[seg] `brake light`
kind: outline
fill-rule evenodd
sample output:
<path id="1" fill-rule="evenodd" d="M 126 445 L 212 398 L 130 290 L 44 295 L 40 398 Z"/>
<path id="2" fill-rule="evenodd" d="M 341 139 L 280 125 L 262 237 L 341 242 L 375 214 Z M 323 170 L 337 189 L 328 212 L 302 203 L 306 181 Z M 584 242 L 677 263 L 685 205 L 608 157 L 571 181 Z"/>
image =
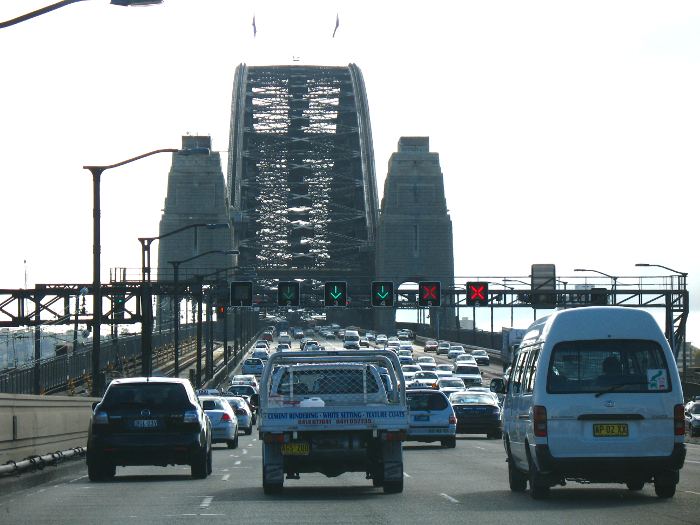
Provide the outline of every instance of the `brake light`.
<path id="1" fill-rule="evenodd" d="M 537 405 L 533 407 L 533 421 L 534 435 L 537 437 L 547 437 L 547 415 L 546 408 L 543 406 Z"/>
<path id="2" fill-rule="evenodd" d="M 449 424 L 457 424 L 457 420 L 456 416 L 452 415 L 449 418 Z"/>
<path id="3" fill-rule="evenodd" d="M 677 436 L 681 436 L 685 435 L 685 418 L 684 405 L 678 404 L 674 406 L 674 434 Z"/>
<path id="4" fill-rule="evenodd" d="M 388 431 L 383 434 L 383 439 L 386 441 L 404 441 L 406 437 L 406 433 L 403 431 Z"/>
<path id="5" fill-rule="evenodd" d="M 198 423 L 198 414 L 196 410 L 189 410 L 184 412 L 183 417 L 183 423 Z"/>
<path id="6" fill-rule="evenodd" d="M 93 424 L 99 425 L 100 424 L 108 424 L 109 422 L 108 414 L 103 411 L 99 411 L 94 414 L 93 420 Z"/>
<path id="7" fill-rule="evenodd" d="M 232 421 L 232 419 L 228 413 L 223 413 L 220 420 L 222 422 Z"/>
<path id="8" fill-rule="evenodd" d="M 266 433 L 264 436 L 264 442 L 267 443 L 283 443 L 285 442 L 284 435 L 285 434 L 279 433 Z"/>

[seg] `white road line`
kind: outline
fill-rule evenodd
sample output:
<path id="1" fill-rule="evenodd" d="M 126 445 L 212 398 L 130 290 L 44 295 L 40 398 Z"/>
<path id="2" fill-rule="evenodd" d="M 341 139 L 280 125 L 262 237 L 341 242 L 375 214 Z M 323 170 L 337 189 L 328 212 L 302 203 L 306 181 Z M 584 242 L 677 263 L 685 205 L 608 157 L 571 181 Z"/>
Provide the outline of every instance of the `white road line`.
<path id="1" fill-rule="evenodd" d="M 243 449 L 242 452 L 242 454 L 247 454 L 248 451 L 245 449 Z"/>
<path id="2" fill-rule="evenodd" d="M 687 459 L 684 461 L 687 463 L 693 463 L 700 464 L 700 461 L 689 460 Z"/>
<path id="3" fill-rule="evenodd" d="M 408 473 L 404 472 L 404 477 L 409 478 L 411 477 Z"/>
<path id="4" fill-rule="evenodd" d="M 79 477 L 69 481 L 69 483 L 72 483 L 79 480 L 83 479 L 87 477 L 87 475 L 85 475 L 80 477 Z"/>
<path id="5" fill-rule="evenodd" d="M 226 474 L 222 477 L 222 481 L 228 481 L 228 480 L 230 476 L 230 474 Z"/>
<path id="6" fill-rule="evenodd" d="M 257 438 L 253 438 L 252 442 L 253 440 L 253 442 L 257 441 Z"/>
<path id="7" fill-rule="evenodd" d="M 460 503 L 458 500 L 444 493 L 440 493 L 440 495 L 452 503 Z"/>
<path id="8" fill-rule="evenodd" d="M 222 472 L 229 472 L 229 469 L 222 469 Z"/>
<path id="9" fill-rule="evenodd" d="M 241 460 L 237 460 L 239 461 L 235 461 L 234 465 L 239 465 L 241 464 Z"/>
<path id="10" fill-rule="evenodd" d="M 688 490 L 684 491 L 684 492 L 696 495 L 700 495 L 700 492 L 691 491 L 687 491 Z"/>
<path id="11" fill-rule="evenodd" d="M 252 442 L 251 444 L 248 444 L 248 447 L 252 447 L 253 446 Z"/>
<path id="12" fill-rule="evenodd" d="M 474 445 L 475 448 L 482 450 L 486 450 L 485 448 L 480 446 Z"/>
<path id="13" fill-rule="evenodd" d="M 209 507 L 213 499 L 213 496 L 205 496 L 200 504 L 200 507 L 205 508 Z"/>
<path id="14" fill-rule="evenodd" d="M 198 515 L 201 516 L 225 516 L 225 514 L 221 514 L 207 513 L 202 513 Z"/>

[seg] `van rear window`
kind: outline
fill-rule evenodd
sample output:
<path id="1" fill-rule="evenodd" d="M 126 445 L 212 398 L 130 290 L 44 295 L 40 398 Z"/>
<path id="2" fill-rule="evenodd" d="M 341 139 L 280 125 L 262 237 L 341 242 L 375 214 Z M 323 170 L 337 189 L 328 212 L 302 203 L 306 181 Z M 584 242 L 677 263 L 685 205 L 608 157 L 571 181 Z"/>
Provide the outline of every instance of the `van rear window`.
<path id="1" fill-rule="evenodd" d="M 652 392 L 667 392 L 671 390 L 671 378 L 663 350 L 657 342 L 646 340 L 626 340 L 605 340 L 573 341 L 558 343 L 553 349 L 548 369 L 547 392 L 556 394 L 561 393 Z"/>

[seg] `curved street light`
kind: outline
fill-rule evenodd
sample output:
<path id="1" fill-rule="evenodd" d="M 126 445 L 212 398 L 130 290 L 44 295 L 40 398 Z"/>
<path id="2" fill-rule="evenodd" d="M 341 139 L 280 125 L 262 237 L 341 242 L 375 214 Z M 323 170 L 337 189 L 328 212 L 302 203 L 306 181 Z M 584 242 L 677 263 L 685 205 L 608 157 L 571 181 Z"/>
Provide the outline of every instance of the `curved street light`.
<path id="1" fill-rule="evenodd" d="M 100 329 L 102 313 L 102 302 L 100 272 L 100 254 L 101 250 L 100 239 L 100 218 L 101 214 L 100 201 L 100 188 L 101 176 L 104 171 L 127 164 L 158 153 L 177 153 L 179 149 L 158 149 L 111 165 L 101 166 L 82 166 L 91 172 L 93 180 L 93 304 L 93 338 L 91 371 L 92 377 L 91 395 L 96 397 L 100 396 L 98 380 L 99 373 L 100 341 Z"/>
<path id="2" fill-rule="evenodd" d="M 84 0 L 64 0 L 36 10 L 6 21 L 0 22 L 0 29 L 12 26 L 58 9 Z M 149 5 L 160 4 L 164 0 L 111 0 L 110 4 L 114 5 L 125 6 Z"/>
<path id="3" fill-rule="evenodd" d="M 174 261 L 168 261 L 169 264 L 173 265 L 174 275 L 174 306 L 173 310 L 174 322 L 174 373 L 175 377 L 179 377 L 179 324 L 180 310 L 178 289 L 179 283 L 179 267 L 180 265 L 211 254 L 236 255 L 240 253 L 238 250 L 211 250 L 182 260 Z M 196 373 L 196 387 L 199 388 L 201 375 L 201 339 L 198 334 Z M 201 304 L 198 310 L 198 331 L 200 330 L 201 322 Z"/>

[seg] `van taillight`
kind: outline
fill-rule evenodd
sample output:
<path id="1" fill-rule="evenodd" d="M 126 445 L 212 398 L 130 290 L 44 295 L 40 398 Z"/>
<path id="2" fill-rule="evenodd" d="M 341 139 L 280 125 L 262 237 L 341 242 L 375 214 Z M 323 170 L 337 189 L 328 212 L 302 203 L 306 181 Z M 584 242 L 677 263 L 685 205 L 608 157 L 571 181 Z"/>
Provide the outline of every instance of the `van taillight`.
<path id="1" fill-rule="evenodd" d="M 537 405 L 533 407 L 533 423 L 534 435 L 537 437 L 547 437 L 547 415 L 546 408 L 543 406 Z"/>
<path id="2" fill-rule="evenodd" d="M 232 419 L 228 413 L 223 413 L 221 418 L 220 421 L 224 422 L 228 421 L 232 421 Z"/>
<path id="3" fill-rule="evenodd" d="M 674 406 L 674 434 L 677 436 L 681 436 L 685 435 L 685 418 L 684 405 L 678 404 Z"/>

